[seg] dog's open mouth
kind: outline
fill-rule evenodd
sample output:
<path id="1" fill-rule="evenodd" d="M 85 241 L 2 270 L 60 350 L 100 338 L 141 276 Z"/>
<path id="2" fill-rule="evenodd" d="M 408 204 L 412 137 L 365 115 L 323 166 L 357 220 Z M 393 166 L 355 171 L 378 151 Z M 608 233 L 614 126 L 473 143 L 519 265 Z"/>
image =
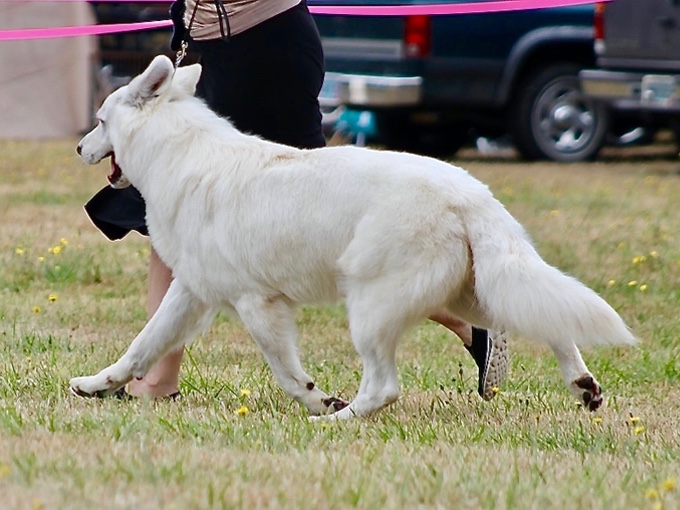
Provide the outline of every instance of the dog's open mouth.
<path id="1" fill-rule="evenodd" d="M 110 155 L 111 173 L 107 176 L 110 186 L 116 189 L 121 189 L 126 187 L 130 184 L 128 180 L 124 175 L 120 167 L 117 163 L 115 158 L 115 154 L 111 151 Z"/>

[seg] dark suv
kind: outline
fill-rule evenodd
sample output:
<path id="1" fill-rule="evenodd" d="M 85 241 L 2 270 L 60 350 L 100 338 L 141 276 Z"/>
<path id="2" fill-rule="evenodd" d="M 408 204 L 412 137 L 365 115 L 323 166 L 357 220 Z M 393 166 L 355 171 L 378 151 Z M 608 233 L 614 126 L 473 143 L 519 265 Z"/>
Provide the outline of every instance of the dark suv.
<path id="1" fill-rule="evenodd" d="M 594 157 L 602 145 L 608 128 L 606 109 L 581 94 L 578 71 L 594 66 L 593 33 L 593 6 L 583 6 L 498 13 L 432 16 L 348 16 L 314 15 L 322 37 L 326 59 L 327 77 L 324 100 L 328 103 L 334 100 L 356 110 L 369 112 L 375 120 L 375 140 L 393 148 L 452 155 L 471 135 L 490 136 L 509 134 L 525 159 L 545 158 L 560 161 L 576 161 Z M 365 1 L 309 0 L 309 6 L 348 4 L 414 5 L 422 2 L 398 0 Z"/>

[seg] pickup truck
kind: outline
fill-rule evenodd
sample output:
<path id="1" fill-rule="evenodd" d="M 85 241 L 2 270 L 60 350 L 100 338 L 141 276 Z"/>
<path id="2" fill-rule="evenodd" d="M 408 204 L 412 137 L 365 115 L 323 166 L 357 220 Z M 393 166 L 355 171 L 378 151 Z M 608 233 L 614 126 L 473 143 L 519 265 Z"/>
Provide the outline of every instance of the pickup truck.
<path id="1" fill-rule="evenodd" d="M 326 59 L 326 84 L 321 99 L 326 105 L 339 103 L 351 110 L 371 114 L 374 141 L 392 148 L 450 156 L 473 135 L 491 137 L 509 134 L 520 153 L 526 159 L 548 159 L 567 162 L 594 158 L 604 142 L 608 129 L 607 108 L 583 95 L 578 76 L 580 71 L 594 66 L 593 32 L 594 10 L 592 5 L 564 8 L 539 9 L 499 13 L 429 16 L 356 16 L 314 15 L 321 35 Z M 307 0 L 310 6 L 331 5 L 453 3 L 461 0 Z"/>
<path id="2" fill-rule="evenodd" d="M 595 68 L 583 70 L 580 74 L 583 91 L 591 98 L 599 101 L 608 107 L 616 124 L 640 124 L 649 134 L 663 127 L 670 127 L 678 137 L 680 112 L 680 0 L 618 0 L 596 5 L 594 46 L 597 56 Z"/>

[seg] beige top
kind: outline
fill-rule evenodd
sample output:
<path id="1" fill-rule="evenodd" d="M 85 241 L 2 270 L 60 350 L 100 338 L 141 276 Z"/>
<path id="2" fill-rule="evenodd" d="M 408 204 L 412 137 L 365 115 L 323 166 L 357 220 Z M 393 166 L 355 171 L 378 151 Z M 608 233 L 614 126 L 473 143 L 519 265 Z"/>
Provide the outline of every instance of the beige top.
<path id="1" fill-rule="evenodd" d="M 222 0 L 229 20 L 230 35 L 236 35 L 299 4 L 301 0 Z M 216 39 L 222 37 L 216 5 L 214 0 L 186 0 L 186 9 L 184 19 L 186 28 L 190 26 L 190 21 L 196 5 L 198 3 L 194 19 L 189 33 L 194 40 L 205 40 Z M 226 34 L 226 24 L 222 24 Z"/>

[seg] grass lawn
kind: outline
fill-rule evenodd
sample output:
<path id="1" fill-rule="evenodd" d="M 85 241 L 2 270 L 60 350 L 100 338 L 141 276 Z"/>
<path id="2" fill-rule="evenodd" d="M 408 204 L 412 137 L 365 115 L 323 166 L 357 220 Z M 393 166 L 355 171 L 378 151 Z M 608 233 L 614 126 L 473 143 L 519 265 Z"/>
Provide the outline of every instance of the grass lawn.
<path id="1" fill-rule="evenodd" d="M 604 387 L 606 407 L 592 414 L 578 407 L 563 383 L 551 351 L 512 337 L 510 376 L 494 400 L 486 404 L 476 394 L 476 367 L 458 339 L 436 324 L 424 323 L 404 337 L 399 354 L 402 399 L 374 417 L 344 422 L 309 421 L 305 411 L 278 389 L 257 348 L 238 321 L 221 315 L 207 334 L 189 348 L 182 371 L 182 398 L 179 402 L 153 401 L 83 400 L 68 394 L 69 377 L 92 374 L 117 359 L 144 324 L 148 241 L 135 234 L 118 243 L 108 243 L 90 224 L 81 206 L 105 182 L 106 162 L 96 168 L 84 166 L 73 151 L 77 140 L 42 142 L 0 142 L 0 508 L 144 508 L 439 509 L 525 509 L 564 508 L 611 509 L 680 508 L 680 449 L 680 162 L 670 152 L 611 152 L 596 163 L 572 165 L 479 159 L 465 152 L 458 161 L 487 184 L 529 232 L 545 259 L 590 285 L 620 312 L 641 342 L 634 348 L 595 348 L 582 351 L 587 364 Z M 299 311 L 300 347 L 306 370 L 327 392 L 350 400 L 358 388 L 361 368 L 348 336 L 345 312 L 339 307 L 306 307 Z"/>

